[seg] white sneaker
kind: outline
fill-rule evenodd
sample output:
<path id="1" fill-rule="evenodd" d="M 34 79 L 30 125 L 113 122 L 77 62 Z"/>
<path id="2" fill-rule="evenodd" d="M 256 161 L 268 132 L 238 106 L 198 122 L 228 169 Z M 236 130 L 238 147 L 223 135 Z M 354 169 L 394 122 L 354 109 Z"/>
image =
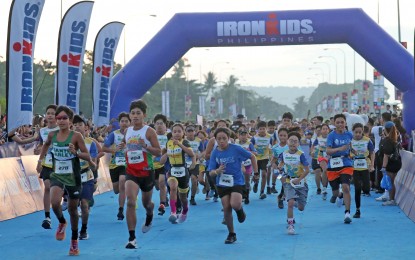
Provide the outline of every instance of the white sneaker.
<path id="1" fill-rule="evenodd" d="M 144 222 L 143 226 L 142 224 L 142 232 L 145 233 L 149 232 L 152 227 L 152 221 L 147 227 Z"/>
<path id="2" fill-rule="evenodd" d="M 290 235 L 294 235 L 295 233 L 294 225 L 293 224 L 289 224 L 287 228 L 287 233 Z"/>
<path id="3" fill-rule="evenodd" d="M 397 203 L 393 200 L 389 200 L 383 203 L 382 202 L 382 206 L 397 206 Z"/>
<path id="4" fill-rule="evenodd" d="M 175 214 L 171 214 L 169 218 L 169 221 L 173 224 L 177 224 L 177 215 Z"/>
<path id="5" fill-rule="evenodd" d="M 387 191 L 385 191 L 384 194 L 383 194 L 379 197 L 374 200 L 378 201 L 382 201 L 384 202 L 389 201 L 389 192 Z"/>
<path id="6" fill-rule="evenodd" d="M 341 198 L 337 197 L 336 199 L 336 203 L 337 207 L 342 207 L 343 205 L 343 198 Z"/>
<path id="7" fill-rule="evenodd" d="M 350 213 L 346 213 L 344 218 L 344 222 L 345 224 L 349 224 L 353 221 L 352 220 L 350 216 Z"/>
<path id="8" fill-rule="evenodd" d="M 132 240 L 134 241 L 129 241 L 126 246 L 127 249 L 137 249 L 137 246 L 136 239 Z"/>

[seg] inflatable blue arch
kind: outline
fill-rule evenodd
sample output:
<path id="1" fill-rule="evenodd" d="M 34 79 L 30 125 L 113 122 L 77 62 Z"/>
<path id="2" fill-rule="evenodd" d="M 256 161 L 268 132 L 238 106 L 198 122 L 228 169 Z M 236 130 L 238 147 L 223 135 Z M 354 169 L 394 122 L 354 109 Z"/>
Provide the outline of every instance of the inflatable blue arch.
<path id="1" fill-rule="evenodd" d="M 111 92 L 111 118 L 116 118 L 119 113 L 128 109 L 129 102 L 142 96 L 192 47 L 258 46 L 281 45 L 330 44 L 346 43 L 356 51 L 387 78 L 390 82 L 404 93 L 403 104 L 404 123 L 407 130 L 415 129 L 415 99 L 414 58 L 400 43 L 395 40 L 380 27 L 362 9 L 331 9 L 323 10 L 279 11 L 227 13 L 180 13 L 175 15 L 135 56 L 126 66 L 113 77 Z"/>

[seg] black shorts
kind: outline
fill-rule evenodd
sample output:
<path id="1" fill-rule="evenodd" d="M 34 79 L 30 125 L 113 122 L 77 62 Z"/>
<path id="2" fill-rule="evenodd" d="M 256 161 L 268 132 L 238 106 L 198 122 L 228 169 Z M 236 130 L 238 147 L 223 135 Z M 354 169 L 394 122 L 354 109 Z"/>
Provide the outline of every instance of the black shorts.
<path id="1" fill-rule="evenodd" d="M 82 185 L 78 186 L 69 186 L 65 185 L 56 179 L 52 178 L 51 180 L 50 178 L 51 186 L 51 187 L 56 186 L 62 188 L 67 193 L 69 198 L 72 199 L 81 199 Z"/>
<path id="2" fill-rule="evenodd" d="M 188 168 L 185 168 L 185 176 L 181 177 L 176 177 L 171 175 L 170 170 L 167 174 L 167 179 L 173 178 L 171 179 L 176 179 L 178 183 L 178 189 L 181 190 L 185 190 L 189 188 L 189 182 L 190 176 Z"/>
<path id="3" fill-rule="evenodd" d="M 198 177 L 199 173 L 199 164 L 196 164 L 195 168 L 192 170 L 189 169 L 189 173 L 191 177 L 192 175 Z"/>
<path id="4" fill-rule="evenodd" d="M 94 181 L 93 179 L 86 182 L 83 182 L 82 185 L 81 199 L 84 199 L 88 201 L 92 201 L 93 197 L 94 189 Z"/>
<path id="5" fill-rule="evenodd" d="M 110 175 L 112 183 L 120 182 L 119 181 L 119 177 L 122 175 L 126 175 L 126 167 L 124 166 L 119 166 L 113 169 L 110 169 Z"/>
<path id="6" fill-rule="evenodd" d="M 53 171 L 53 169 L 48 167 L 43 166 L 42 169 L 41 173 L 40 174 L 40 178 L 44 179 L 43 180 L 43 181 L 48 180 L 50 180 L 50 176 Z"/>
<path id="7" fill-rule="evenodd" d="M 269 159 L 264 159 L 260 160 L 257 160 L 258 171 L 261 170 L 267 170 L 267 166 L 269 161 Z"/>
<path id="8" fill-rule="evenodd" d="M 312 170 L 322 169 L 320 165 L 319 164 L 317 159 L 312 159 Z"/>
<path id="9" fill-rule="evenodd" d="M 154 178 L 154 171 L 150 171 L 150 172 L 149 176 L 143 177 L 139 177 L 131 175 L 127 173 L 126 176 L 126 181 L 130 180 L 136 183 L 142 191 L 143 192 L 150 192 L 153 188 L 155 183 Z"/>
<path id="10" fill-rule="evenodd" d="M 229 187 L 225 187 L 217 186 L 217 190 L 220 198 L 225 197 L 223 196 L 231 195 L 231 193 L 235 193 L 233 192 L 239 193 L 242 195 L 243 195 L 246 189 L 245 185 L 236 185 L 238 186 Z"/>
<path id="11" fill-rule="evenodd" d="M 340 184 L 346 184 L 350 185 L 351 181 L 352 175 L 346 174 L 340 174 L 339 178 L 334 179 L 333 181 L 329 181 L 331 187 L 333 191 L 338 190 L 339 190 Z"/>
<path id="12" fill-rule="evenodd" d="M 160 175 L 164 175 L 166 174 L 166 170 L 164 166 L 158 169 L 153 170 L 155 171 L 155 180 L 158 180 Z"/>

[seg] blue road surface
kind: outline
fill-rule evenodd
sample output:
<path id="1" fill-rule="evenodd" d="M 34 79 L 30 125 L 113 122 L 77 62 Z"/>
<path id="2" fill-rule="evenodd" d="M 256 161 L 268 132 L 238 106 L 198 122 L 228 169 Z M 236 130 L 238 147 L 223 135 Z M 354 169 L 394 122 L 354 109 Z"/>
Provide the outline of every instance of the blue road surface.
<path id="1" fill-rule="evenodd" d="M 137 210 L 138 221 L 136 230 L 138 249 L 132 250 L 124 249 L 128 239 L 127 221 L 117 221 L 116 215 L 118 208 L 117 197 L 111 192 L 95 197 L 95 205 L 92 210 L 88 227 L 89 240 L 79 241 L 80 253 L 79 259 L 295 259 L 415 259 L 415 225 L 397 206 L 387 207 L 374 200 L 375 194 L 370 197 L 362 197 L 361 218 L 355 219 L 348 225 L 343 223 L 344 209 L 330 203 L 331 189 L 325 202 L 316 193 L 314 175 L 310 174 L 308 180 L 310 188 L 307 207 L 302 214 L 295 208 L 296 235 L 287 235 L 286 230 L 286 203 L 284 209 L 277 209 L 276 194 L 270 195 L 264 200 L 259 200 L 259 194 L 251 193 L 251 204 L 243 206 L 248 216 L 244 224 L 237 223 L 235 212 L 234 219 L 237 243 L 229 245 L 224 243 L 228 233 L 225 225 L 222 224 L 221 202 L 205 201 L 202 193 L 196 196 L 197 206 L 191 206 L 186 223 L 172 225 L 168 220 L 170 207 L 164 216 L 157 216 L 158 192 L 154 192 L 153 199 L 156 205 L 152 229 L 144 235 L 140 230 L 146 216 L 141 204 Z M 66 238 L 63 242 L 55 240 L 55 233 L 58 221 L 52 212 L 52 230 L 45 230 L 40 226 L 44 216 L 43 211 L 6 221 L 0 222 L 0 259 L 68 259 L 70 226 L 66 230 Z M 352 186 L 352 216 L 355 211 Z M 65 217 L 69 222 L 69 214 L 65 211 Z"/>

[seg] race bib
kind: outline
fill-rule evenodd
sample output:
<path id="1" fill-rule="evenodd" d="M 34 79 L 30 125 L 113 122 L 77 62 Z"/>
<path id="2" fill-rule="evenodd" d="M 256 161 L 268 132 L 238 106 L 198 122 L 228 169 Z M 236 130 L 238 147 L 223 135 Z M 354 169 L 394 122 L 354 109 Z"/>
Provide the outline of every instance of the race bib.
<path id="1" fill-rule="evenodd" d="M 233 187 L 234 183 L 233 175 L 225 174 L 221 174 L 219 180 L 219 185 L 229 187 Z"/>
<path id="2" fill-rule="evenodd" d="M 136 150 L 134 151 L 128 151 L 127 154 L 128 158 L 128 162 L 131 164 L 136 164 L 140 163 L 144 161 L 144 158 L 142 150 Z"/>
<path id="3" fill-rule="evenodd" d="M 73 173 L 72 162 L 71 160 L 66 160 L 68 161 L 55 161 L 55 173 L 58 174 L 71 174 Z"/>
<path id="4" fill-rule="evenodd" d="M 331 158 L 330 160 L 330 164 L 331 168 L 339 168 L 344 166 L 342 157 L 337 157 L 335 158 Z"/>
<path id="5" fill-rule="evenodd" d="M 45 164 L 48 165 L 53 165 L 52 155 L 51 154 L 47 154 L 45 158 Z"/>
<path id="6" fill-rule="evenodd" d="M 172 176 L 177 178 L 182 177 L 186 176 L 185 175 L 185 167 L 172 167 L 171 170 L 171 174 Z"/>
<path id="7" fill-rule="evenodd" d="M 125 166 L 126 162 L 126 161 L 125 157 L 115 157 L 115 164 L 118 166 Z"/>
<path id="8" fill-rule="evenodd" d="M 250 166 L 252 163 L 250 159 L 243 161 L 243 165 L 246 166 Z"/>
<path id="9" fill-rule="evenodd" d="M 367 160 L 365 159 L 354 159 L 354 168 L 364 169 L 368 169 Z"/>
<path id="10" fill-rule="evenodd" d="M 81 174 L 81 179 L 82 183 L 89 181 L 88 180 L 87 172 Z"/>

